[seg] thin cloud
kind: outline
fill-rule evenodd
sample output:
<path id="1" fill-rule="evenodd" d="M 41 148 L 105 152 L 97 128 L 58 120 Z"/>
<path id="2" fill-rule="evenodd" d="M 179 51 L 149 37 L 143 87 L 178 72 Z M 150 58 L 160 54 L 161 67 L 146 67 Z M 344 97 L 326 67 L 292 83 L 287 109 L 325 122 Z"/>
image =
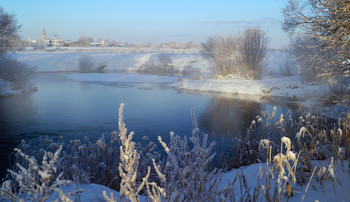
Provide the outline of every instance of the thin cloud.
<path id="1" fill-rule="evenodd" d="M 281 22 L 278 19 L 274 18 L 258 18 L 260 19 L 248 20 L 237 20 L 219 21 L 202 21 L 199 23 L 214 24 L 223 24 L 240 25 L 254 25 L 271 24 L 278 24 Z"/>
<path id="2" fill-rule="evenodd" d="M 158 35 L 156 36 L 163 37 L 192 37 L 196 35 L 188 34 L 160 34 L 162 35 Z"/>

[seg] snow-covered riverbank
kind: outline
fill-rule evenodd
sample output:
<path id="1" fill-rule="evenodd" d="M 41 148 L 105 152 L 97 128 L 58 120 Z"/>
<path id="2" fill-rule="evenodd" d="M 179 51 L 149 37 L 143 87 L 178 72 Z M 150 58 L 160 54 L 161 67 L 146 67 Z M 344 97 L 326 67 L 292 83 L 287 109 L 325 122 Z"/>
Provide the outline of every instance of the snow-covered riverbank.
<path id="1" fill-rule="evenodd" d="M 314 175 L 309 186 L 305 196 L 304 201 L 346 201 L 350 200 L 342 188 L 344 188 L 347 193 L 350 193 L 350 174 L 349 161 L 343 161 L 344 165 L 336 161 L 335 166 L 334 165 L 337 180 L 333 183 L 330 177 L 325 182 L 325 186 L 324 190 L 317 178 L 317 174 Z M 105 201 L 102 192 L 105 191 L 109 197 L 112 192 L 114 197 L 119 199 L 119 192 L 116 191 L 104 186 L 96 184 L 72 184 L 61 188 L 65 193 L 72 192 L 77 189 L 81 189 L 84 191 L 79 196 L 81 201 Z M 250 193 L 252 196 L 258 181 L 260 168 L 265 169 L 267 164 L 254 164 L 252 165 L 243 167 L 224 173 L 219 187 L 224 188 L 228 186 L 228 181 L 232 182 L 237 174 L 238 173 L 244 173 L 246 178 L 247 184 L 250 189 Z M 293 184 L 293 195 L 288 201 L 301 201 L 305 192 L 308 183 L 303 185 Z M 237 201 L 242 197 L 240 193 L 247 191 L 242 187 L 240 187 L 239 180 L 235 184 L 234 194 Z M 322 166 L 329 166 L 329 159 L 324 161 L 314 161 L 313 164 L 319 168 Z M 260 184 L 265 186 L 266 179 L 264 175 L 260 180 Z M 50 199 L 59 198 L 59 193 L 55 192 Z M 149 200 L 146 196 L 141 196 L 140 201 L 147 201 Z M 274 179 L 271 184 L 274 185 L 275 181 Z"/>

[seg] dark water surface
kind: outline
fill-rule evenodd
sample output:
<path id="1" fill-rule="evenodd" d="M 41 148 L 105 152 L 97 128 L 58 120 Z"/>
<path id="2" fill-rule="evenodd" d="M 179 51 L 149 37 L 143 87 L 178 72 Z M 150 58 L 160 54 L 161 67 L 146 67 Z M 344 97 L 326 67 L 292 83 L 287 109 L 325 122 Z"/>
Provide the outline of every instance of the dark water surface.
<path id="1" fill-rule="evenodd" d="M 173 131 L 180 136 L 190 135 L 192 130 L 191 109 L 194 108 L 200 129 L 209 134 L 210 139 L 218 141 L 217 152 L 230 153 L 230 139 L 239 132 L 244 132 L 259 112 L 267 109 L 272 110 L 273 106 L 277 106 L 278 112 L 284 113 L 296 106 L 281 98 L 266 99 L 254 97 L 240 98 L 236 95 L 211 93 L 201 94 L 197 92 L 181 92 L 164 84 L 120 83 L 93 83 L 73 81 L 65 76 L 69 73 L 38 73 L 33 80 L 38 88 L 37 92 L 17 96 L 5 97 L 0 98 L 0 148 L 1 168 L 0 173 L 2 178 L 9 165 L 9 155 L 22 139 L 30 140 L 35 144 L 39 136 L 46 135 L 53 139 L 57 139 L 62 135 L 64 140 L 81 139 L 86 135 L 91 141 L 95 141 L 103 134 L 108 134 L 117 129 L 118 110 L 120 103 L 125 102 L 124 114 L 126 126 L 129 131 L 135 131 L 134 140 L 140 140 L 144 136 L 148 136 L 150 140 L 158 143 L 157 136 L 161 136 L 165 142 L 169 142 L 169 132 Z"/>

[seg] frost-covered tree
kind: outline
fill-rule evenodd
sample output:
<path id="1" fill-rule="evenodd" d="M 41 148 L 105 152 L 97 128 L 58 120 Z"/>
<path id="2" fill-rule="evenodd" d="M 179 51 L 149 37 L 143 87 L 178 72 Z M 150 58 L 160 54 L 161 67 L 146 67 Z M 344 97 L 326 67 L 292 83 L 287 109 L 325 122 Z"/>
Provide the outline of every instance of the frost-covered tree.
<path id="1" fill-rule="evenodd" d="M 19 37 L 17 33 L 20 27 L 17 23 L 15 16 L 16 15 L 6 13 L 3 9 L 3 8 L 0 7 L 0 57 L 5 53 L 10 50 L 14 47 L 15 43 L 19 41 Z"/>
<path id="2" fill-rule="evenodd" d="M 321 68 L 322 72 L 319 73 L 318 76 L 325 77 L 334 77 L 338 75 L 350 75 L 350 53 L 350 0 L 289 0 L 283 11 L 284 19 L 282 26 L 283 30 L 293 35 L 301 35 L 307 40 L 316 40 L 320 43 L 308 47 L 310 48 L 319 47 L 325 54 L 321 55 L 312 59 L 319 61 L 324 64 Z"/>
<path id="3" fill-rule="evenodd" d="M 17 33 L 20 27 L 17 23 L 16 18 L 15 20 L 15 15 L 6 13 L 0 6 L 0 85 L 0 95 L 6 94 L 7 91 L 16 90 L 30 90 L 26 89 L 29 79 L 31 75 L 34 71 L 26 65 L 14 59 L 11 59 L 6 53 L 14 48 L 19 41 L 19 37 Z"/>

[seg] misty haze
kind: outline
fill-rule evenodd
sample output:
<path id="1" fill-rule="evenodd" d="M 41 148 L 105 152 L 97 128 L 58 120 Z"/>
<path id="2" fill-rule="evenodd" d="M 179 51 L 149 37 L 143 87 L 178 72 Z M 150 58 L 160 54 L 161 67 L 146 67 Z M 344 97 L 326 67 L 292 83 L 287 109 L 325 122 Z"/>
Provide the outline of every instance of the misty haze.
<path id="1" fill-rule="evenodd" d="M 1 179 L 0 200 L 7 201 L 311 201 L 350 201 L 350 27 L 350 2 L 346 0 L 295 0 L 201 1 L 102 1 L 98 3 L 62 0 L 58 2 L 7 0 L 0 3 L 0 175 Z"/>

